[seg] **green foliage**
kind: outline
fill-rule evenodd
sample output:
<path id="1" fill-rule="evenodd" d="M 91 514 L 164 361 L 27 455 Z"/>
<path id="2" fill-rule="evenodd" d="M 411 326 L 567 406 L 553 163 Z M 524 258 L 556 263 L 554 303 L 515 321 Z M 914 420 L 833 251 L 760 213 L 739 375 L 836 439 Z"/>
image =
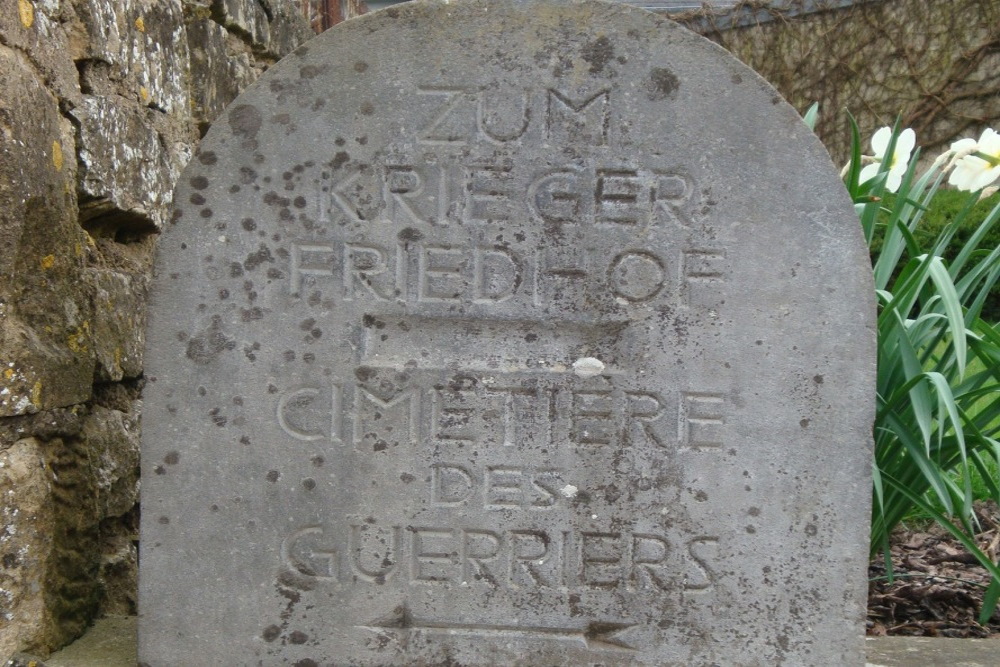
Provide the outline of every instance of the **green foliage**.
<path id="1" fill-rule="evenodd" d="M 917 245 L 922 248 L 931 247 L 941 234 L 962 212 L 969 199 L 969 193 L 952 190 L 939 190 L 934 196 L 933 206 L 924 212 L 923 220 L 913 232 Z M 950 242 L 941 256 L 949 262 L 955 258 L 1000 200 L 1000 193 L 994 195 L 976 203 L 962 220 Z M 982 319 L 992 323 L 1000 323 L 1000 284 L 989 293 L 982 310 Z M 993 225 L 979 244 L 984 248 L 1000 247 L 1000 225 Z M 885 218 L 878 227 L 870 245 L 873 265 L 881 252 L 883 239 L 881 232 L 885 229 Z M 895 195 L 887 193 L 882 204 L 882 217 L 886 218 L 895 203 Z M 896 266 L 893 276 L 898 276 L 905 263 L 903 258 Z"/>
<path id="2" fill-rule="evenodd" d="M 917 177 L 915 155 L 896 196 L 886 195 L 887 163 L 873 181 L 858 183 L 862 159 L 860 136 L 852 118 L 852 158 L 845 172 L 845 182 L 853 199 L 870 247 L 878 241 L 873 266 L 878 303 L 878 367 L 871 555 L 884 552 L 890 577 L 893 571 L 888 556 L 889 533 L 912 510 L 920 508 L 958 538 L 995 578 L 986 596 L 981 621 L 991 617 L 1000 594 L 1000 569 L 975 546 L 972 479 L 976 470 L 990 496 L 1000 502 L 1000 486 L 995 476 L 1000 450 L 1000 330 L 982 318 L 982 310 L 1000 277 L 1000 249 L 994 240 L 1000 217 L 1000 204 L 988 208 L 980 219 L 976 217 L 978 193 L 947 194 L 938 191 L 945 175 L 940 163 Z M 896 126 L 887 154 L 891 154 L 900 129 Z"/>

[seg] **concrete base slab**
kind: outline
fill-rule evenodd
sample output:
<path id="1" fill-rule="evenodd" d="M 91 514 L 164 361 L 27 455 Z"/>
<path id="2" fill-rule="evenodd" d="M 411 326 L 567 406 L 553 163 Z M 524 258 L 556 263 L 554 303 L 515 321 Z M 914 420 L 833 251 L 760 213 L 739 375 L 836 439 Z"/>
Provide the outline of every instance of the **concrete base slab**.
<path id="1" fill-rule="evenodd" d="M 46 667 L 135 667 L 137 660 L 137 619 L 134 615 L 127 617 L 109 617 L 97 620 L 92 628 L 78 640 L 50 656 L 45 662 Z"/>
<path id="2" fill-rule="evenodd" d="M 913 637 L 879 637 L 866 639 L 868 667 L 939 667 L 944 664 L 950 667 L 990 667 L 1000 664 L 1000 642 L 996 639 L 960 639 Z"/>
<path id="3" fill-rule="evenodd" d="M 889 637 L 867 638 L 867 667 L 937 667 L 941 665 L 952 667 L 993 667 L 1000 663 L 1000 639 L 964 639 Z M 92 628 L 77 641 L 52 655 L 45 663 L 47 667 L 134 667 L 137 661 L 136 640 L 136 617 L 112 617 L 97 620 Z"/>

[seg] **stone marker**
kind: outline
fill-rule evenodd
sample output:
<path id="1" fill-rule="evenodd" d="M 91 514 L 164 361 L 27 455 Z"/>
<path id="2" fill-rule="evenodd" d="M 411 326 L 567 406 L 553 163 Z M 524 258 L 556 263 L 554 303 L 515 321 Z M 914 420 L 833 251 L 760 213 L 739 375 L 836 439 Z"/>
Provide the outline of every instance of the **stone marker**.
<path id="1" fill-rule="evenodd" d="M 822 147 L 790 107 L 762 80 L 717 47 L 644 10 L 595 2 L 462 1 L 406 4 L 345 23 L 289 55 L 235 102 L 209 133 L 176 190 L 176 214 L 163 235 L 150 322 L 144 438 L 140 661 L 148 665 L 862 665 L 873 372 L 873 298 L 867 257 L 855 217 Z"/>

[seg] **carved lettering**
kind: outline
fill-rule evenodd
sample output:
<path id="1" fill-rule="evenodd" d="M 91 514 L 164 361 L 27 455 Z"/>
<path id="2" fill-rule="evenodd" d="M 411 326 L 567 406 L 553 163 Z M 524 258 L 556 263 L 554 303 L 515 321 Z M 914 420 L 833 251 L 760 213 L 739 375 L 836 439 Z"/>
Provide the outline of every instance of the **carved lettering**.
<path id="1" fill-rule="evenodd" d="M 681 446 L 694 449 L 717 448 L 723 445 L 723 429 L 725 422 L 726 399 L 723 394 L 713 393 L 686 392 L 680 404 L 681 415 L 679 421 Z"/>
<path id="2" fill-rule="evenodd" d="M 547 99 L 546 136 L 549 140 L 564 143 L 579 143 L 600 146 L 607 145 L 611 126 L 610 90 L 603 90 L 582 99 L 574 100 L 565 94 L 553 89 L 549 89 Z"/>
<path id="3" fill-rule="evenodd" d="M 494 529 L 485 527 L 380 525 L 369 520 L 352 522 L 343 532 L 330 531 L 318 524 L 293 532 L 280 546 L 284 565 L 298 575 L 318 582 L 337 581 L 361 585 L 382 585 L 393 579 L 415 587 L 453 583 L 507 589 L 622 590 L 680 591 L 699 598 L 713 591 L 717 576 L 714 564 L 718 558 L 719 538 L 712 536 L 673 539 L 648 532 L 607 531 L 553 532 L 531 528 Z"/>
<path id="4" fill-rule="evenodd" d="M 304 442 L 323 441 L 383 451 L 391 447 L 433 442 L 443 446 L 477 445 L 515 450 L 535 447 L 626 448 L 632 447 L 704 450 L 718 449 L 725 443 L 729 398 L 722 392 L 687 391 L 666 393 L 622 387 L 613 375 L 581 379 L 567 372 L 535 373 L 489 373 L 486 382 L 477 371 L 459 371 L 443 384 L 437 371 L 427 375 L 410 373 L 405 384 L 370 382 L 333 382 L 323 386 L 294 387 L 277 393 L 275 412 L 278 428 L 291 439 Z M 443 503 L 465 501 L 468 496 L 448 489 L 459 483 L 460 473 L 442 468 L 433 479 L 441 488 L 436 500 Z M 537 483 L 536 498 L 547 499 L 553 483 L 544 471 L 525 472 L 521 495 L 525 499 Z M 498 505 L 505 504 L 502 475 L 496 481 Z M 378 368 L 367 366 L 359 368 L 357 377 L 376 376 Z M 472 475 L 464 485 L 480 488 Z M 525 501 L 519 504 L 546 506 L 551 502 L 538 503 Z"/>

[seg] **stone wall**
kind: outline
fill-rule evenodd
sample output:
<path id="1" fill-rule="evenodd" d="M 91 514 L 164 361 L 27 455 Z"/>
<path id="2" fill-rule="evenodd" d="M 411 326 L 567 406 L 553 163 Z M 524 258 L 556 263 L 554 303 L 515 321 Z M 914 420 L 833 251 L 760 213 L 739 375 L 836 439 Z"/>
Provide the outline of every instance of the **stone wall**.
<path id="1" fill-rule="evenodd" d="M 19 649 L 44 655 L 76 637 L 96 615 L 135 613 L 138 476 L 138 415 L 141 402 L 144 307 L 155 237 L 168 214 L 174 183 L 202 133 L 227 104 L 268 66 L 312 35 L 299 3 L 288 0 L 3 0 L 0 4 L 0 496 L 0 659 Z"/>
<path id="2" fill-rule="evenodd" d="M 865 0 L 846 7 L 843 0 L 784 0 L 776 10 L 757 0 L 740 0 L 733 9 L 722 11 L 696 11 L 674 17 L 717 42 L 764 76 L 793 106 L 803 112 L 814 102 L 822 103 L 817 133 L 839 164 L 847 161 L 850 138 L 847 111 L 853 113 L 866 139 L 878 126 L 891 125 L 899 114 L 904 126 L 915 128 L 919 143 L 928 155 L 937 155 L 959 136 L 979 136 L 983 128 L 1000 126 L 1000 2 L 989 0 Z M 741 17 L 740 28 L 728 29 L 734 15 Z M 802 12 L 829 5 L 829 11 Z"/>

